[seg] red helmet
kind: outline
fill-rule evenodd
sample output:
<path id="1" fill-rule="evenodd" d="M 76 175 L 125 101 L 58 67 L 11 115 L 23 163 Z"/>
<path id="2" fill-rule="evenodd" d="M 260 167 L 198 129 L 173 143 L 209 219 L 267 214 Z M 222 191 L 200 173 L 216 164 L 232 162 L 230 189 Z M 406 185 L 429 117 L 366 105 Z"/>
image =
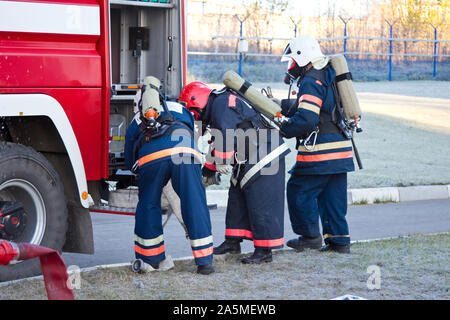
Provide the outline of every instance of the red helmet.
<path id="1" fill-rule="evenodd" d="M 181 92 L 178 101 L 184 103 L 187 109 L 194 113 L 197 121 L 198 119 L 198 112 L 206 107 L 208 99 L 210 94 L 213 90 L 203 83 L 201 82 L 192 82 L 184 87 Z"/>

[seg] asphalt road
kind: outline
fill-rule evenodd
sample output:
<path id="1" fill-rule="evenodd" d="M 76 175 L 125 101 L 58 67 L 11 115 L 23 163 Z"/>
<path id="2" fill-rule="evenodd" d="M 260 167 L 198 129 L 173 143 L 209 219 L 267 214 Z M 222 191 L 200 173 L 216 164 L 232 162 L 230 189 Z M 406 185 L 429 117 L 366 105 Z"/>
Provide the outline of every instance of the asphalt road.
<path id="1" fill-rule="evenodd" d="M 417 233 L 434 233 L 450 231 L 450 200 L 435 200 L 433 201 L 424 201 L 371 205 L 353 206 L 349 207 L 347 216 L 352 240 L 362 240 L 392 237 Z M 92 213 L 95 247 L 95 255 L 72 254 L 64 253 L 62 256 L 67 266 L 76 265 L 82 268 L 105 264 L 111 264 L 129 262 L 134 259 L 134 217 L 96 213 Z M 190 256 L 192 255 L 190 246 L 183 229 L 173 215 L 165 229 L 165 239 L 166 253 L 174 258 Z M 220 244 L 224 238 L 225 209 L 210 210 L 215 245 Z M 285 217 L 285 241 L 297 236 L 291 230 L 288 213 L 286 208 Z M 248 252 L 253 250 L 252 242 L 244 240 L 243 251 Z"/>

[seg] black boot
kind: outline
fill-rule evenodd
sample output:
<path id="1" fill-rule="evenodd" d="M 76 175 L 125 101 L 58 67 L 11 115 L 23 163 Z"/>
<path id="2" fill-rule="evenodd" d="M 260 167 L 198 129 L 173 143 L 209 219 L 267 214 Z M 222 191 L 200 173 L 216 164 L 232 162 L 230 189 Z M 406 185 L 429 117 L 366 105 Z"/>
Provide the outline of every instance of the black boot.
<path id="1" fill-rule="evenodd" d="M 213 268 L 212 264 L 208 264 L 206 265 L 201 265 L 197 267 L 197 273 L 204 275 L 208 275 L 214 273 L 215 271 L 214 266 Z"/>
<path id="2" fill-rule="evenodd" d="M 315 237 L 309 237 L 301 236 L 298 238 L 289 240 L 286 244 L 287 246 L 292 248 L 298 251 L 302 251 L 306 248 L 313 249 L 320 249 L 322 245 L 322 237 L 323 236 L 319 235 Z"/>
<path id="3" fill-rule="evenodd" d="M 243 241 L 240 239 L 226 239 L 222 244 L 217 247 L 214 248 L 214 250 L 213 254 L 216 255 L 220 255 L 228 253 L 233 254 L 240 254 L 241 252 L 240 242 Z"/>
<path id="4" fill-rule="evenodd" d="M 350 246 L 349 244 L 345 245 L 339 245 L 331 243 L 327 244 L 318 250 L 321 252 L 330 252 L 346 253 L 350 253 Z"/>
<path id="5" fill-rule="evenodd" d="M 246 257 L 241 260 L 242 263 L 247 264 L 260 264 L 266 262 L 272 262 L 272 254 L 271 249 L 263 248 L 256 247 L 254 253 L 250 256 Z"/>

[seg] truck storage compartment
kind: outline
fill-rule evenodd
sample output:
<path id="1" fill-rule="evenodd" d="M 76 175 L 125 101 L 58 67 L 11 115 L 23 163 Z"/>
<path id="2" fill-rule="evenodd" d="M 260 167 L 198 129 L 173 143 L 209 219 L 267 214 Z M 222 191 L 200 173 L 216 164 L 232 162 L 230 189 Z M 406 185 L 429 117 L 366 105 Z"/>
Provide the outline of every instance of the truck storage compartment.
<path id="1" fill-rule="evenodd" d="M 127 125 L 125 116 L 120 114 L 110 114 L 110 127 L 109 140 L 110 138 L 109 145 L 109 152 L 115 154 L 123 152 L 124 148 Z"/>
<path id="2" fill-rule="evenodd" d="M 111 76 L 113 96 L 134 95 L 137 91 L 136 87 L 141 84 L 145 77 L 151 75 L 156 77 L 162 81 L 166 94 L 173 97 L 177 96 L 181 89 L 183 76 L 182 45 L 180 10 L 180 0 L 173 0 L 169 2 L 148 2 L 111 0 L 110 5 L 111 53 Z"/>
<path id="3" fill-rule="evenodd" d="M 184 0 L 172 0 L 165 2 L 150 2 L 115 0 L 110 0 L 110 48 L 111 84 L 110 117 L 109 168 L 110 175 L 115 175 L 116 171 L 124 168 L 124 132 L 134 116 L 140 96 L 140 87 L 146 76 L 153 76 L 160 79 L 165 94 L 170 98 L 177 98 L 182 88 L 184 76 L 183 27 L 182 6 Z"/>

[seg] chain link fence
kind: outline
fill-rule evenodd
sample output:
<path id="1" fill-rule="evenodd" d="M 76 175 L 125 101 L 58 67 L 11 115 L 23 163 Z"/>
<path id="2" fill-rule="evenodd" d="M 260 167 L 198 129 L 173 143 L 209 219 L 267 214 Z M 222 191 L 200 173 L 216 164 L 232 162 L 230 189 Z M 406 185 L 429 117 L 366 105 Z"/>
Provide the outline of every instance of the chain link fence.
<path id="1" fill-rule="evenodd" d="M 355 81 L 410 80 L 450 80 L 450 41 L 434 39 L 410 39 L 387 37 L 360 37 L 345 36 L 339 37 L 318 39 L 325 54 L 345 54 Z M 188 51 L 188 72 L 192 80 L 207 82 L 221 82 L 222 74 L 228 70 L 241 71 L 242 76 L 252 82 L 277 82 L 282 81 L 288 65 L 280 62 L 281 55 L 273 53 L 238 52 L 238 48 L 242 47 L 239 43 L 247 43 L 251 51 L 261 51 L 255 49 L 262 42 L 270 43 L 270 47 L 283 47 L 289 42 L 291 38 L 274 38 L 227 36 L 215 36 L 211 40 L 214 51 Z M 218 42 L 228 43 L 228 48 L 235 48 L 234 52 L 219 52 Z"/>

